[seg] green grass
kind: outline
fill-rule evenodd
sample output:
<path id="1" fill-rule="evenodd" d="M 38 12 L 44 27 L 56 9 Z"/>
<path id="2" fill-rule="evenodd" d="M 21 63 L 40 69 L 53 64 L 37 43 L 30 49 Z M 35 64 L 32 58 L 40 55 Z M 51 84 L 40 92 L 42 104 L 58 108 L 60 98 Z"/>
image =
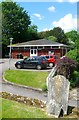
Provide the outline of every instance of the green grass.
<path id="1" fill-rule="evenodd" d="M 6 79 L 11 82 L 18 84 L 29 86 L 36 88 L 44 89 L 46 83 L 46 79 L 49 73 L 44 71 L 45 72 L 41 71 L 27 71 L 13 70 L 8 70 L 5 72 L 5 76 L 4 74 L 5 79 Z"/>
<path id="2" fill-rule="evenodd" d="M 9 100 L 2 98 L 2 107 L 3 105 L 2 110 L 2 118 L 48 118 L 48 116 L 45 111 L 42 110 L 42 109 L 30 106 L 25 105 L 14 101 Z"/>
<path id="3" fill-rule="evenodd" d="M 2 116 L 2 99 L 0 97 L 0 120 L 1 120 Z"/>
<path id="4" fill-rule="evenodd" d="M 35 107 L 30 106 L 20 103 L 10 100 L 2 98 L 2 118 L 44 118 L 47 120 L 49 119 L 46 119 L 46 118 L 50 118 L 50 120 L 57 120 L 56 118 L 53 118 L 53 116 L 48 116 L 47 112 L 46 114 L 46 109 L 45 108 L 43 109 Z M 69 118 L 72 118 L 72 120 L 77 120 L 78 117 L 79 119 L 79 116 L 77 108 L 74 108 L 73 111 L 74 112 L 68 115 L 63 116 L 62 120 L 63 119 L 64 120 L 66 117 L 66 120 L 69 120 Z M 58 118 L 58 120 L 60 120 L 62 119 L 60 118 Z M 0 99 L 1 101 L 1 97 Z M 0 106 L 1 108 L 1 104 Z M 0 117 L 1 119 L 1 115 Z"/>

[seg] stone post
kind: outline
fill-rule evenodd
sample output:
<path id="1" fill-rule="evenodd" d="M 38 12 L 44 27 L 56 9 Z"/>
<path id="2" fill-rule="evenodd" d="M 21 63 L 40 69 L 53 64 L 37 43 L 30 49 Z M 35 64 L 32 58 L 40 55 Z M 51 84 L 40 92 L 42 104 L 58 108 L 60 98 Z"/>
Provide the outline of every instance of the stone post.
<path id="1" fill-rule="evenodd" d="M 57 118 L 58 118 L 62 108 L 63 111 L 65 115 L 66 113 L 67 115 L 68 101 L 69 89 L 70 83 L 65 77 L 61 75 L 58 75 L 54 77 L 49 81 L 48 82 L 48 95 L 47 110 L 48 114 L 50 114 Z"/>

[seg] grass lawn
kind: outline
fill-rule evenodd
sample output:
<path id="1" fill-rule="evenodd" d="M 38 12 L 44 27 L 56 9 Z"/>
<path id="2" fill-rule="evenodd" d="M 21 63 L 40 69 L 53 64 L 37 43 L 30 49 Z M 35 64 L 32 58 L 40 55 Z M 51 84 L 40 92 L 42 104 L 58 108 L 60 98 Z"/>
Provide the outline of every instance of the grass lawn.
<path id="1" fill-rule="evenodd" d="M 2 110 L 2 118 L 48 118 L 48 116 L 45 112 L 45 111 L 42 110 L 42 109 L 30 106 L 28 106 L 24 104 L 23 104 L 13 101 L 2 98 L 2 107 L 3 105 Z"/>
<path id="2" fill-rule="evenodd" d="M 44 111 L 46 111 L 44 107 L 43 109 L 39 108 L 30 106 L 20 103 L 18 103 L 18 102 L 2 98 L 1 97 L 0 100 L 2 99 L 2 107 L 0 103 L 0 109 L 1 107 L 2 108 L 2 113 L 2 118 L 51 118 L 50 120 L 57 120 L 57 119 L 51 116 L 48 116 L 46 112 Z M 78 108 L 74 108 L 72 113 L 68 115 L 62 117 L 63 120 L 66 118 L 66 120 L 69 120 L 69 118 L 72 118 L 72 120 L 77 120 L 78 117 L 79 119 L 79 113 L 77 109 Z M 58 118 L 58 120 L 61 120 L 61 118 Z M 1 112 L 0 114 L 0 119 L 1 117 Z M 47 120 L 49 119 L 45 119 Z"/>
<path id="3" fill-rule="evenodd" d="M 45 88 L 46 80 L 47 77 L 49 73 L 46 71 L 42 72 L 44 71 L 28 71 L 14 70 L 7 70 L 5 73 L 4 77 L 6 77 L 4 78 L 11 82 L 18 84 L 29 86 L 36 88 L 44 89 Z"/>
<path id="4" fill-rule="evenodd" d="M 2 116 L 2 99 L 0 97 L 0 120 L 1 120 Z"/>

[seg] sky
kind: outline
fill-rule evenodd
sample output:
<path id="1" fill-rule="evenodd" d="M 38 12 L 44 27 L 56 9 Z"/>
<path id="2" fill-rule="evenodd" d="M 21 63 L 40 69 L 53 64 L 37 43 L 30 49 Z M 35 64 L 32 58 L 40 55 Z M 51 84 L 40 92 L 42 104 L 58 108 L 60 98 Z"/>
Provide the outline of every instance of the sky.
<path id="1" fill-rule="evenodd" d="M 55 27 L 60 27 L 65 31 L 63 32 L 68 32 L 72 30 L 77 30 L 77 1 L 79 0 L 65 0 L 67 1 L 63 0 L 50 0 L 50 2 L 47 1 L 49 0 L 38 0 L 38 3 L 37 1 L 36 3 L 37 0 L 23 0 L 23 2 L 19 0 L 15 1 L 17 0 L 14 1 L 22 7 L 27 11 L 29 16 L 30 16 L 31 21 L 31 25 L 36 25 L 38 29 L 38 32 L 50 30 L 54 28 Z"/>
<path id="2" fill-rule="evenodd" d="M 68 32 L 72 30 L 77 30 L 77 2 L 16 2 L 27 11 L 29 16 L 30 16 L 31 22 L 32 25 L 36 25 L 38 28 L 38 30 L 39 32 L 53 29 L 55 27 L 60 27 L 65 31 L 63 32 Z"/>

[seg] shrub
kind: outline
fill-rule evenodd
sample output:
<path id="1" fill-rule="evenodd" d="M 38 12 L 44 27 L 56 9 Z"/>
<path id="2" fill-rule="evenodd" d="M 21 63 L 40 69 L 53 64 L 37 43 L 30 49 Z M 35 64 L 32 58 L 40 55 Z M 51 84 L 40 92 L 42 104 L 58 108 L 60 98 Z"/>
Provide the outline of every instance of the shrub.
<path id="1" fill-rule="evenodd" d="M 67 52 L 65 56 L 66 56 L 71 59 L 76 61 L 79 62 L 79 50 L 75 48 L 76 49 L 71 50 L 68 52 Z"/>
<path id="2" fill-rule="evenodd" d="M 79 72 L 78 71 L 74 71 L 70 76 L 69 82 L 70 80 L 70 85 L 73 87 L 77 87 L 79 84 Z"/>
<path id="3" fill-rule="evenodd" d="M 74 60 L 76 60 L 77 54 L 77 49 L 72 49 L 74 50 L 69 50 L 71 51 L 67 52 L 65 56 L 66 56 L 71 59 Z"/>
<path id="4" fill-rule="evenodd" d="M 73 73 L 75 69 L 76 71 L 77 67 L 77 62 L 74 62 L 76 61 L 69 59 L 71 58 L 65 57 L 64 57 L 58 61 L 57 64 L 57 74 L 59 74 L 65 76 L 68 80 L 70 77 L 71 73 Z"/>

